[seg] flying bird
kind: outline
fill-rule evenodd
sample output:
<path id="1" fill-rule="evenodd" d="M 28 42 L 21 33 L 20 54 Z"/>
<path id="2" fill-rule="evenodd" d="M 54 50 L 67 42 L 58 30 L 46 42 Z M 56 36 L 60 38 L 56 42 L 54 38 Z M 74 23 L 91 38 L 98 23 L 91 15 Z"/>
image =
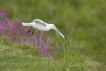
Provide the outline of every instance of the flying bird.
<path id="1" fill-rule="evenodd" d="M 28 32 L 28 33 L 32 30 L 33 30 L 32 34 L 33 36 L 34 30 L 33 28 L 37 29 L 41 31 L 48 31 L 52 29 L 56 31 L 56 32 L 60 34 L 60 37 L 61 35 L 64 39 L 68 39 L 60 32 L 59 31 L 54 24 L 48 24 L 45 22 L 39 19 L 34 19 L 36 20 L 32 20 L 34 21 L 30 23 L 26 23 L 22 22 L 22 25 L 25 26 L 31 26 L 31 28 Z"/>

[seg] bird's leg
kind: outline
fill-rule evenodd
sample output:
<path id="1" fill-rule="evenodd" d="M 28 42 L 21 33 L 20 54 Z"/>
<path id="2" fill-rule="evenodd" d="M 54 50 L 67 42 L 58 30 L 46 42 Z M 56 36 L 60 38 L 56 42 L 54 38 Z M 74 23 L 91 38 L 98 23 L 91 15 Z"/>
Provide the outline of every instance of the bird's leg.
<path id="1" fill-rule="evenodd" d="M 32 36 L 34 34 L 34 30 L 36 29 L 33 28 Z"/>
<path id="2" fill-rule="evenodd" d="M 29 33 L 32 29 L 33 28 L 32 26 L 28 32 Z"/>

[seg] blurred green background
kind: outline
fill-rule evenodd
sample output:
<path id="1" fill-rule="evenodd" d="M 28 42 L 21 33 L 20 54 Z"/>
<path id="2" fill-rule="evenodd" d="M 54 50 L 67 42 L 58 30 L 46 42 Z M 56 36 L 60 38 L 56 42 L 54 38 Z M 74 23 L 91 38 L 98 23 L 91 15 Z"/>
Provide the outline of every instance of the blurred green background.
<path id="1" fill-rule="evenodd" d="M 19 19 L 20 21 L 27 22 L 33 22 L 31 21 L 35 19 L 39 19 L 43 20 L 48 23 L 52 23 L 55 24 L 62 33 L 67 36 L 68 39 L 64 41 L 71 41 L 69 40 L 78 41 L 85 41 L 83 45 L 83 47 L 79 48 L 81 47 L 76 48 L 77 50 L 86 55 L 92 56 L 95 60 L 104 63 L 106 63 L 106 43 L 105 45 L 106 39 L 106 0 L 0 0 L 0 9 L 7 9 L 9 13 L 9 17 L 13 22 L 15 19 Z M 44 33 L 47 34 L 48 38 L 50 36 L 56 37 L 57 40 L 63 40 L 57 33 L 49 31 Z M 71 48 L 70 46 L 67 48 Z"/>

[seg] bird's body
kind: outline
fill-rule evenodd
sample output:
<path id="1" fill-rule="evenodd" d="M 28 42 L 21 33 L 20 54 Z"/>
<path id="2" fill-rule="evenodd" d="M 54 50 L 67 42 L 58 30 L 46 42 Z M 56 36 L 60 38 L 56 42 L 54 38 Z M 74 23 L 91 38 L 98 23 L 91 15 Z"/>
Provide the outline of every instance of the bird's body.
<path id="1" fill-rule="evenodd" d="M 41 31 L 49 31 L 50 29 L 49 25 L 48 25 L 45 27 L 44 25 L 38 24 L 33 24 L 33 28 L 35 28 Z"/>
<path id="2" fill-rule="evenodd" d="M 66 39 L 66 38 L 63 34 L 59 32 L 57 28 L 56 29 L 55 25 L 51 24 L 47 24 L 47 23 L 41 20 L 37 19 L 34 19 L 36 20 L 32 20 L 34 21 L 30 23 L 26 23 L 22 22 L 22 25 L 25 26 L 30 26 L 37 29 L 41 31 L 50 31 L 48 30 L 53 29 L 59 33 L 62 37 Z M 32 30 L 27 31 L 30 32 Z M 32 29 L 32 28 L 31 27 L 31 29 Z M 34 31 L 33 32 L 34 34 Z"/>
<path id="3" fill-rule="evenodd" d="M 32 26 L 32 27 L 37 29 L 41 31 L 49 31 L 50 29 L 49 25 L 51 25 L 46 23 L 47 22 L 42 21 L 43 20 L 36 19 L 36 21 L 41 21 L 39 22 L 37 22 L 25 23 L 23 21 L 22 25 L 25 26 Z M 46 26 L 43 25 L 43 22 L 45 24 Z M 42 22 L 42 24 L 40 23 L 41 22 Z"/>

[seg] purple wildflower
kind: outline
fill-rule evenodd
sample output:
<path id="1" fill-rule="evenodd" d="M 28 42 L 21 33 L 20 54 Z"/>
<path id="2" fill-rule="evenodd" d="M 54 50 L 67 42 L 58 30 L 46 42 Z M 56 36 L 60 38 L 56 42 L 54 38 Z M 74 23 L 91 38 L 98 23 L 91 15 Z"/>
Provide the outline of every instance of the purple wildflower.
<path id="1" fill-rule="evenodd" d="M 16 43 L 19 43 L 20 41 L 17 37 L 15 40 Z"/>
<path id="2" fill-rule="evenodd" d="M 3 14 L 3 12 L 0 12 L 0 16 L 4 15 Z"/>
<path id="3" fill-rule="evenodd" d="M 2 25 L 0 25 L 0 33 L 3 33 L 4 29 L 4 26 Z"/>
<path id="4" fill-rule="evenodd" d="M 27 33 L 28 31 L 28 29 L 24 29 L 22 25 L 22 22 L 17 19 L 16 19 L 11 25 L 10 20 L 8 17 L 7 11 L 3 10 L 0 10 L 0 34 L 2 34 L 12 42 L 20 43 L 22 41 L 19 39 L 23 37 L 24 40 L 22 40 L 28 43 L 26 44 L 33 45 L 39 47 L 39 48 L 41 55 L 46 57 L 50 59 L 53 59 L 53 55 L 52 57 L 53 54 L 58 52 L 60 48 L 59 46 L 57 49 L 55 49 L 49 45 L 53 44 L 52 43 L 52 40 L 51 42 L 50 38 L 45 39 L 44 36 L 44 32 L 41 32 L 38 36 L 34 35 L 31 36 L 31 35 Z M 47 40 L 47 41 L 45 44 L 44 41 Z M 8 28 L 5 28 L 6 26 Z M 5 24 L 5 27 L 4 26 Z"/>

